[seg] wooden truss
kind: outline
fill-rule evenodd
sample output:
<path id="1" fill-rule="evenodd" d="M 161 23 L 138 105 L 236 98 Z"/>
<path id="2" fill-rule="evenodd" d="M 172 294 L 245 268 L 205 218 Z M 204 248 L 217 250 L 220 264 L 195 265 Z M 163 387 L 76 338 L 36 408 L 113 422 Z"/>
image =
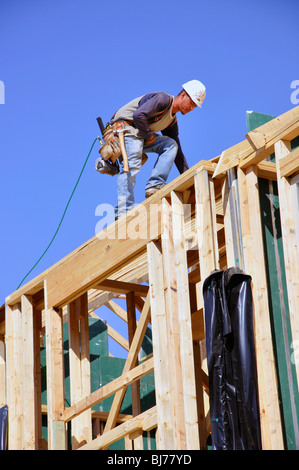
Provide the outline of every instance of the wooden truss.
<path id="1" fill-rule="evenodd" d="M 9 449 L 43 449 L 44 445 L 41 432 L 42 413 L 40 375 L 40 339 L 43 334 L 46 338 L 48 449 L 67 449 L 66 426 L 71 421 L 72 449 L 105 449 L 124 436 L 127 449 L 142 449 L 142 432 L 156 429 L 156 449 L 205 449 L 210 430 L 208 397 L 209 389 L 205 355 L 205 334 L 202 289 L 203 280 L 214 270 L 238 266 L 251 276 L 254 306 L 254 322 L 261 428 L 263 449 L 283 449 L 283 442 L 269 309 L 258 187 L 258 176 L 278 183 L 286 275 L 293 341 L 299 341 L 299 270 L 296 234 L 296 210 L 291 193 L 291 179 L 299 170 L 298 149 L 290 151 L 290 141 L 299 135 L 299 106 L 247 134 L 246 139 L 210 161 L 201 161 L 137 207 L 43 273 L 7 297 L 5 305 L 0 309 L 0 373 L 1 389 L 0 402 L 9 407 Z M 108 306 L 112 315 L 117 315 L 128 324 L 128 341 L 110 327 L 109 334 L 127 350 L 127 356 L 121 376 L 91 393 L 90 377 L 88 317 L 102 305 Z M 154 370 L 156 406 L 140 413 L 139 379 Z M 62 330 L 64 321 L 68 321 L 71 395 L 71 406 L 65 407 L 63 347 Z M 114 399 L 109 414 L 96 415 L 104 424 L 92 439 L 92 427 L 95 423 L 94 405 L 114 394 Z M 153 354 L 141 361 L 138 356 L 146 328 L 150 323 L 153 337 Z M 119 415 L 126 390 L 132 383 L 132 416 Z M 120 296 L 126 299 L 126 310 L 120 307 L 114 299 Z M 264 160 L 275 151 L 276 163 Z M 232 185 L 233 174 L 237 185 Z"/>

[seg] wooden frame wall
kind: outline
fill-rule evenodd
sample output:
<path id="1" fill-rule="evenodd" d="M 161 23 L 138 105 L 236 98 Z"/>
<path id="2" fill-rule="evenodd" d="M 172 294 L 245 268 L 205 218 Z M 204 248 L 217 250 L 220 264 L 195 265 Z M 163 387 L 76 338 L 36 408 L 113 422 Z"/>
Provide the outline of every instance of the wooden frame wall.
<path id="1" fill-rule="evenodd" d="M 45 446 L 41 434 L 40 335 L 46 334 L 48 449 L 67 449 L 66 426 L 71 421 L 73 449 L 106 449 L 114 442 L 125 436 L 127 448 L 142 449 L 142 433 L 155 428 L 157 449 L 205 449 L 209 432 L 208 381 L 205 357 L 202 281 L 215 269 L 224 269 L 237 263 L 236 253 L 242 252 L 241 268 L 252 276 L 255 338 L 262 440 L 263 449 L 283 449 L 283 442 L 276 373 L 270 324 L 257 178 L 261 176 L 278 181 L 287 282 L 293 341 L 298 341 L 299 272 L 293 255 L 297 248 L 293 207 L 290 192 L 289 178 L 299 170 L 297 149 L 291 152 L 289 142 L 299 134 L 299 106 L 247 135 L 246 140 L 227 150 L 214 160 L 199 163 L 133 210 L 46 271 L 6 298 L 5 323 L 2 315 L 1 331 L 5 331 L 6 355 L 1 348 L 0 378 L 4 379 L 3 368 L 6 360 L 6 394 L 2 391 L 1 400 L 9 406 L 9 449 L 41 449 Z M 128 340 L 110 328 L 109 333 L 128 351 L 122 375 L 94 392 L 90 393 L 90 374 L 88 328 L 88 316 L 103 304 L 128 324 Z M 141 413 L 138 380 L 153 370 L 155 375 L 156 406 Z M 65 408 L 63 347 L 63 323 L 67 318 L 69 327 L 71 406 Z M 96 438 L 92 439 L 92 406 L 112 394 L 114 398 L 109 414 L 103 418 L 105 425 Z M 233 221 L 235 215 L 227 173 L 232 168 L 236 169 L 238 184 L 238 229 Z M 153 329 L 153 355 L 139 362 L 138 355 L 148 323 Z M 133 416 L 123 418 L 119 415 L 124 393 L 132 383 Z M 276 164 L 264 161 L 275 147 Z M 120 296 L 126 299 L 126 310 L 112 299 Z M 188 203 L 188 218 L 183 210 Z M 136 319 L 136 310 L 141 313 Z"/>

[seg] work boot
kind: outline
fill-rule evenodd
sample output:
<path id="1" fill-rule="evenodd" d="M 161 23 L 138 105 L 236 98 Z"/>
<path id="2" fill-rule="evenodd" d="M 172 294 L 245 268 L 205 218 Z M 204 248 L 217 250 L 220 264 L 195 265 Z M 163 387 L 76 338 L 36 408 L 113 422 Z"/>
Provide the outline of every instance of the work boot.
<path id="1" fill-rule="evenodd" d="M 155 186 L 153 187 L 147 188 L 145 191 L 145 198 L 148 198 L 154 194 L 161 189 L 162 189 L 163 186 Z"/>

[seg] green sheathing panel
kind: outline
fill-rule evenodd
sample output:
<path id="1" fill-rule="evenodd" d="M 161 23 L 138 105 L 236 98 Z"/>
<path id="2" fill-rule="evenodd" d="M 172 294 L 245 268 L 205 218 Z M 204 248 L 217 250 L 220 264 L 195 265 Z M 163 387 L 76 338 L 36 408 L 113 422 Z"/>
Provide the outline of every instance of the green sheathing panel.
<path id="1" fill-rule="evenodd" d="M 250 132 L 260 126 L 274 119 L 276 116 L 265 114 L 255 112 L 251 111 L 247 111 L 246 114 L 246 118 L 247 132 Z"/>
<path id="2" fill-rule="evenodd" d="M 106 323 L 100 319 L 90 318 L 89 323 L 90 351 L 91 381 L 91 393 L 121 375 L 125 363 L 125 359 L 112 357 L 108 356 L 108 335 Z M 145 411 L 155 405 L 154 373 L 153 372 L 140 379 L 141 412 Z M 70 406 L 70 388 L 69 363 L 68 324 L 66 322 L 63 327 L 64 343 L 65 388 L 65 406 Z M 41 349 L 41 369 L 42 391 L 42 404 L 47 404 L 46 373 L 46 351 L 45 347 Z M 140 357 L 142 357 L 152 352 L 152 346 L 151 329 L 147 328 L 146 334 L 142 345 Z M 131 386 L 129 386 L 125 395 L 120 412 L 122 414 L 132 414 Z M 156 450 L 155 439 L 155 431 L 148 433 L 144 433 L 143 441 L 144 449 Z M 110 409 L 114 395 L 92 407 L 93 410 L 108 412 Z M 124 438 L 110 446 L 109 450 L 125 450 Z M 47 421 L 46 416 L 43 416 L 43 436 L 47 441 Z M 70 424 L 69 422 L 68 445 L 71 449 L 70 428 Z"/>
<path id="3" fill-rule="evenodd" d="M 293 351 L 291 347 L 292 339 L 288 303 L 282 240 L 277 183 L 259 178 L 259 190 L 263 237 L 266 265 L 271 323 L 278 380 L 279 394 L 285 446 L 289 450 L 298 449 L 299 443 L 298 429 L 299 425 L 299 397 L 295 366 L 290 359 Z M 271 120 L 275 117 L 259 113 L 249 112 L 246 116 L 248 132 Z M 299 145 L 298 138 L 292 141 L 292 149 Z M 274 154 L 270 159 L 274 161 Z"/>

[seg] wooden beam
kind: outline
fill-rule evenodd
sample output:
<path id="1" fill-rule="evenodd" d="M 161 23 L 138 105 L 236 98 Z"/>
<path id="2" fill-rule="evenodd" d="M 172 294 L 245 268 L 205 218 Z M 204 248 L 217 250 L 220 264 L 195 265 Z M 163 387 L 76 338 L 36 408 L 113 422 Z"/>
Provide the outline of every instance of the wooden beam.
<path id="1" fill-rule="evenodd" d="M 33 313 L 34 329 L 34 380 L 35 402 L 36 410 L 35 417 L 37 433 L 37 442 L 38 440 L 37 449 L 42 451 L 43 447 L 44 439 L 42 435 L 42 429 L 41 396 L 41 390 L 42 386 L 41 375 L 41 354 L 40 350 L 41 344 L 42 322 L 42 312 L 34 307 Z"/>
<path id="2" fill-rule="evenodd" d="M 240 207 L 244 258 L 245 262 L 244 271 L 252 277 L 253 315 L 258 380 L 258 388 L 262 444 L 263 450 L 278 450 L 283 449 L 283 442 L 276 373 L 270 321 L 264 251 L 258 188 L 257 167 L 251 167 L 246 170 L 238 169 L 238 181 L 240 200 Z"/>
<path id="3" fill-rule="evenodd" d="M 241 142 L 223 151 L 213 174 L 213 178 L 219 178 L 223 177 L 226 173 L 228 169 L 232 168 L 238 165 L 239 162 L 242 157 L 247 156 L 252 153 L 252 147 L 246 139 Z"/>
<path id="4" fill-rule="evenodd" d="M 275 144 L 275 154 L 277 162 L 279 205 L 280 212 L 283 247 L 285 269 L 290 319 L 292 334 L 293 345 L 299 344 L 299 257 L 295 223 L 296 218 L 299 214 L 295 214 L 292 196 L 292 190 L 290 182 L 285 176 L 287 176 L 283 169 L 281 163 L 286 161 L 286 159 L 296 151 L 291 152 L 291 147 L 289 142 L 280 141 Z M 299 385 L 299 361 L 296 361 L 297 382 Z M 297 148 L 297 159 L 299 155 L 299 148 Z"/>
<path id="5" fill-rule="evenodd" d="M 169 353 L 169 339 L 164 294 L 163 261 L 162 251 L 158 242 L 150 242 L 147 247 L 148 255 L 149 276 L 150 288 L 152 333 L 153 339 L 153 343 L 155 383 L 155 391 L 157 407 L 157 419 L 158 427 L 156 435 L 156 445 L 158 450 L 175 449 L 174 418 L 172 399 L 172 386 L 170 362 L 172 359 Z"/>
<path id="6" fill-rule="evenodd" d="M 126 300 L 128 320 L 128 334 L 129 346 L 131 346 L 136 330 L 137 323 L 136 321 L 135 298 L 135 292 L 130 292 L 126 294 Z M 132 400 L 132 410 L 133 416 L 137 416 L 141 411 L 140 398 L 140 383 L 141 382 L 137 381 L 132 384 L 131 388 Z M 138 358 L 137 358 L 133 367 L 138 366 Z"/>
<path id="7" fill-rule="evenodd" d="M 129 434 L 131 434 L 137 431 L 142 430 L 146 431 L 152 429 L 156 426 L 157 418 L 157 413 L 155 405 L 154 407 L 144 412 L 136 417 L 129 420 L 121 424 L 115 428 L 103 434 L 95 439 L 90 443 L 80 448 L 79 450 L 98 450 L 107 448 L 110 445 Z"/>
<path id="8" fill-rule="evenodd" d="M 135 362 L 139 352 L 146 330 L 149 321 L 150 313 L 150 303 L 149 294 L 148 294 L 140 317 L 128 355 L 123 370 L 123 374 L 131 370 Z M 127 387 L 124 387 L 121 391 L 116 392 L 105 427 L 104 432 L 106 432 L 114 427 L 116 423 L 117 419 L 126 390 Z"/>
<path id="9" fill-rule="evenodd" d="M 213 175 L 214 178 L 220 178 L 224 176 L 228 170 L 239 165 L 244 169 L 254 164 L 258 164 L 274 152 L 274 143 L 282 139 L 289 140 L 295 139 L 299 132 L 299 105 L 278 117 L 250 132 L 245 135 L 247 139 L 227 149 L 223 152 L 218 160 L 216 168 Z M 260 171 L 267 169 L 262 167 Z"/>
<path id="10" fill-rule="evenodd" d="M 47 378 L 47 391 L 48 413 L 48 448 L 55 450 L 55 446 L 57 443 L 54 438 L 55 422 L 58 421 L 60 416 L 64 409 L 65 404 L 64 375 L 63 339 L 63 322 L 62 309 L 47 308 L 47 297 L 46 280 L 44 289 L 46 294 L 45 296 L 46 314 L 46 356 Z"/>
<path id="11" fill-rule="evenodd" d="M 272 154 L 274 153 L 274 149 L 275 143 L 281 140 L 286 140 L 291 141 L 299 135 L 299 123 L 297 122 L 288 128 L 279 133 L 278 135 L 266 143 L 265 147 L 260 149 L 246 157 L 241 158 L 238 165 L 242 168 L 247 168 L 252 165 L 256 165 Z"/>
<path id="12" fill-rule="evenodd" d="M 154 366 L 153 360 L 151 357 L 150 359 L 130 370 L 124 373 L 119 377 L 118 377 L 87 396 L 83 398 L 73 405 L 64 409 L 60 416 L 60 420 L 67 422 L 78 416 L 83 412 L 89 409 L 95 405 L 119 391 L 124 387 L 127 388 L 130 384 L 151 372 Z M 108 413 L 106 417 L 108 419 Z"/>
<path id="13" fill-rule="evenodd" d="M 167 353 L 171 359 L 169 362 L 172 383 L 171 387 L 174 421 L 175 449 L 179 449 L 183 450 L 187 448 L 185 423 L 186 423 L 184 404 L 183 380 L 180 353 L 181 344 L 180 329 L 178 311 L 178 284 L 175 265 L 175 252 L 173 232 L 172 207 L 167 199 L 163 197 L 162 204 L 162 224 L 163 228 L 161 238 L 163 261 L 164 294 L 168 333 L 168 348 L 162 356 L 163 359 Z"/>
<path id="14" fill-rule="evenodd" d="M 175 268 L 177 292 L 177 313 L 180 331 L 180 359 L 183 388 L 183 396 L 186 436 L 186 444 L 188 450 L 199 450 L 199 445 L 196 391 L 193 352 L 193 343 L 191 323 L 191 316 L 189 286 L 187 259 L 185 240 L 185 235 L 183 197 L 180 193 L 172 191 L 171 195 L 172 223 Z"/>
<path id="15" fill-rule="evenodd" d="M 34 313 L 32 301 L 32 296 L 22 295 L 21 301 L 22 321 L 22 359 L 23 381 L 23 424 L 24 428 L 23 433 L 23 450 L 36 450 L 38 447 L 38 434 L 36 416 L 38 411 L 36 401 L 35 386 L 36 382 L 35 377 L 35 333 L 34 328 L 35 324 L 34 319 Z"/>
<path id="16" fill-rule="evenodd" d="M 123 320 L 127 323 L 128 322 L 127 313 L 126 311 L 115 302 L 111 300 L 108 300 L 104 305 L 106 306 Z"/>
<path id="17" fill-rule="evenodd" d="M 203 316 L 203 308 L 200 309 L 191 313 L 191 319 L 192 333 L 193 341 L 200 341 L 204 339 L 205 337 L 204 317 Z"/>
<path id="18" fill-rule="evenodd" d="M 4 336 L 1 335 L 0 340 L 0 392 L 0 408 L 7 404 L 6 396 L 6 366 L 5 347 Z"/>
<path id="19" fill-rule="evenodd" d="M 197 227 L 198 239 L 198 246 L 200 262 L 201 276 L 202 280 L 209 276 L 212 271 L 219 268 L 219 258 L 217 238 L 215 235 L 217 234 L 217 229 L 216 216 L 211 203 L 213 196 L 210 192 L 211 192 L 210 178 L 206 170 L 202 170 L 194 175 L 195 186 Z"/>
<path id="20" fill-rule="evenodd" d="M 142 297 L 146 297 L 149 288 L 145 285 L 137 284 L 133 283 L 114 280 L 106 279 L 106 280 L 97 285 L 96 288 L 113 292 L 123 293 L 126 294 L 133 291 L 137 295 Z"/>
<path id="21" fill-rule="evenodd" d="M 129 342 L 117 331 L 107 324 L 107 331 L 108 335 L 122 347 L 127 351 L 129 351 Z"/>
<path id="22" fill-rule="evenodd" d="M 21 307 L 20 303 L 13 306 L 6 305 L 6 316 L 5 320 L 6 326 L 6 365 L 7 403 L 9 411 L 8 420 L 8 450 L 23 450 L 23 385 L 22 362 L 22 339 L 21 334 L 22 330 Z"/>
<path id="23" fill-rule="evenodd" d="M 298 123 L 299 119 L 299 106 L 296 107 L 277 117 L 257 128 L 246 134 L 247 139 L 255 150 L 258 150 L 265 147 L 271 141 L 283 132 L 289 129 L 293 125 Z"/>
<path id="24" fill-rule="evenodd" d="M 285 153 L 285 157 L 279 157 L 279 170 L 280 178 L 284 177 L 288 177 L 299 171 L 299 147 L 292 151 L 290 149 L 289 143 L 284 143 L 286 144 L 280 143 L 284 141 L 280 141 L 275 144 L 275 156 Z M 282 148 L 283 144 L 286 148 L 287 146 L 287 151 L 282 152 Z"/>
<path id="25" fill-rule="evenodd" d="M 89 347 L 88 303 L 87 298 L 87 293 L 86 293 L 71 303 L 68 308 L 69 349 L 70 377 L 71 404 L 77 403 L 82 398 L 90 394 L 90 370 Z M 91 410 L 88 410 L 72 421 L 72 449 L 75 450 L 92 439 L 91 414 Z"/>

